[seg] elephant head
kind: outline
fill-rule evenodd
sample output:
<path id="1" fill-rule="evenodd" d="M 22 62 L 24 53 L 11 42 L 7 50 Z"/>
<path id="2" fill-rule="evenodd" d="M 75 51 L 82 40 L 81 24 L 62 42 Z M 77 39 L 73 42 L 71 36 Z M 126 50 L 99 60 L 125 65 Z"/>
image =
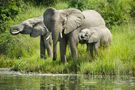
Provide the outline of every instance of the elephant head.
<path id="1" fill-rule="evenodd" d="M 98 34 L 95 32 L 97 31 L 93 29 L 95 28 L 91 29 L 84 29 L 80 31 L 79 36 L 79 42 L 82 43 L 88 43 L 91 44 L 89 43 L 94 43 L 98 42 L 99 38 L 98 40 Z"/>
<path id="2" fill-rule="evenodd" d="M 11 26 L 10 31 L 10 32 L 12 35 L 16 35 L 20 33 L 23 34 L 28 34 L 32 37 L 36 37 L 42 35 L 43 35 L 48 32 L 48 31 L 44 24 L 43 23 L 43 17 L 36 17 L 38 18 L 33 18 L 26 20 L 19 24 Z"/>
<path id="3" fill-rule="evenodd" d="M 53 58 L 55 61 L 57 54 L 56 56 L 57 49 L 56 51 L 57 47 L 57 44 L 58 40 L 64 37 L 70 33 L 75 30 L 80 26 L 81 26 L 82 21 L 84 18 L 84 16 L 80 10 L 72 8 L 63 10 L 57 10 L 53 8 L 48 8 L 44 13 L 44 20 L 43 20 L 45 25 L 48 29 L 49 30 L 52 32 L 53 46 Z"/>
<path id="4" fill-rule="evenodd" d="M 48 36 L 50 33 L 47 28 L 43 23 L 44 22 L 39 22 L 41 23 L 36 23 L 35 26 L 34 24 L 32 28 L 33 28 L 30 34 L 31 37 L 46 36 Z"/>

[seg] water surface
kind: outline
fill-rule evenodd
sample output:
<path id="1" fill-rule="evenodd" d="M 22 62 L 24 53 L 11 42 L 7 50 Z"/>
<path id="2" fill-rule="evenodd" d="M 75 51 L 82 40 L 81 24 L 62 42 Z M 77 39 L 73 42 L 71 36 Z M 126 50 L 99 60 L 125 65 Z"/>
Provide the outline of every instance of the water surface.
<path id="1" fill-rule="evenodd" d="M 105 76 L 107 77 L 96 76 L 80 75 L 34 75 L 36 74 L 32 75 L 33 74 L 29 75 L 25 74 L 26 75 L 20 74 L 0 74 L 0 90 L 135 90 L 135 78 L 133 77 L 114 77 Z"/>

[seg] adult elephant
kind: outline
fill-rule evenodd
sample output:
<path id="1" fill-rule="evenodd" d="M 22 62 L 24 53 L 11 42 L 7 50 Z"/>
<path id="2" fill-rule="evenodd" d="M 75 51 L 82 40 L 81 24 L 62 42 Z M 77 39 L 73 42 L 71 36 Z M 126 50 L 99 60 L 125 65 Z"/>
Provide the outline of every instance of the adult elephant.
<path id="1" fill-rule="evenodd" d="M 46 27 L 47 27 L 50 32 L 52 32 L 53 46 L 53 60 L 56 60 L 57 56 L 57 42 L 60 41 L 60 54 L 61 60 L 62 62 L 66 62 L 66 48 L 68 41 L 69 43 L 72 57 L 75 59 L 78 57 L 77 45 L 79 41 L 78 39 L 78 35 L 79 31 L 85 28 L 101 26 L 105 26 L 105 22 L 101 15 L 97 12 L 93 10 L 88 10 L 81 12 L 80 10 L 72 8 L 67 9 L 63 10 L 57 10 L 53 8 L 48 8 L 44 13 L 44 23 Z"/>
<path id="2" fill-rule="evenodd" d="M 20 33 L 23 34 L 27 34 L 31 36 L 32 37 L 36 37 L 40 36 L 40 57 L 44 59 L 46 58 L 46 51 L 48 52 L 48 56 L 51 57 L 52 57 L 52 50 L 51 46 L 52 42 L 52 38 L 50 36 L 51 34 L 46 27 L 43 22 L 43 16 L 39 16 L 41 17 L 37 17 L 26 20 L 19 24 L 11 26 L 10 31 L 10 32 L 12 35 L 16 35 Z"/>

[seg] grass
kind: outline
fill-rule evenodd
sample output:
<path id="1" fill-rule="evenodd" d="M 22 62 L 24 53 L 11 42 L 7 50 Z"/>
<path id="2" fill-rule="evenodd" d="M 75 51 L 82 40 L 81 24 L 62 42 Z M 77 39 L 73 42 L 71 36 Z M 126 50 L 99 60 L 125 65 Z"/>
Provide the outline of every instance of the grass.
<path id="1" fill-rule="evenodd" d="M 15 46 L 9 50 L 13 49 L 12 50 L 12 52 L 6 53 L 9 55 L 1 55 L 0 58 L 0 67 L 8 67 L 13 69 L 11 70 L 14 70 L 24 72 L 30 72 L 49 73 L 75 73 L 99 75 L 113 75 L 120 74 L 124 75 L 128 74 L 131 75 L 135 75 L 135 47 L 134 49 L 135 43 L 135 28 L 134 23 L 130 23 L 126 25 L 117 26 L 113 26 L 111 30 L 113 37 L 112 45 L 108 49 L 99 51 L 99 55 L 96 59 L 91 61 L 86 51 L 86 46 L 82 45 L 78 45 L 79 51 L 79 58 L 75 63 L 70 56 L 69 48 L 67 51 L 68 64 L 63 64 L 61 63 L 59 57 L 57 61 L 52 61 L 51 57 L 46 59 L 48 60 L 43 60 L 39 58 L 39 37 L 37 38 L 32 38 L 26 35 L 10 36 L 13 40 L 11 44 L 8 46 L 12 47 Z M 27 10 L 27 13 L 21 13 L 21 14 L 17 16 L 16 20 L 10 22 L 12 26 L 12 24 L 16 24 L 29 18 L 30 18 L 42 15 L 43 11 L 44 13 L 45 8 L 41 7 L 33 7 L 31 4 Z M 65 3 L 61 3 L 63 4 L 57 4 L 53 7 L 60 9 L 67 8 L 68 5 Z M 17 56 L 20 52 L 21 55 L 17 57 L 12 57 L 13 53 L 14 55 L 16 52 Z"/>

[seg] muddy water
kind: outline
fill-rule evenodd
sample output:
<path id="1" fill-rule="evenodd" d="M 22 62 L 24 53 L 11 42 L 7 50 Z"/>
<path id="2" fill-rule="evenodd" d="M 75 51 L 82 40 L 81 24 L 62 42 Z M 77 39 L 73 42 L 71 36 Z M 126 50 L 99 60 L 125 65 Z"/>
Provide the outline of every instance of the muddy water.
<path id="1" fill-rule="evenodd" d="M 5 72 L 0 73 L 0 90 L 135 90 L 135 78 L 133 77 L 126 76 L 112 77 L 107 76 L 105 77 L 97 76 L 79 75 L 63 75 L 43 74 L 22 74 L 18 72 L 17 73 L 15 72 Z"/>

